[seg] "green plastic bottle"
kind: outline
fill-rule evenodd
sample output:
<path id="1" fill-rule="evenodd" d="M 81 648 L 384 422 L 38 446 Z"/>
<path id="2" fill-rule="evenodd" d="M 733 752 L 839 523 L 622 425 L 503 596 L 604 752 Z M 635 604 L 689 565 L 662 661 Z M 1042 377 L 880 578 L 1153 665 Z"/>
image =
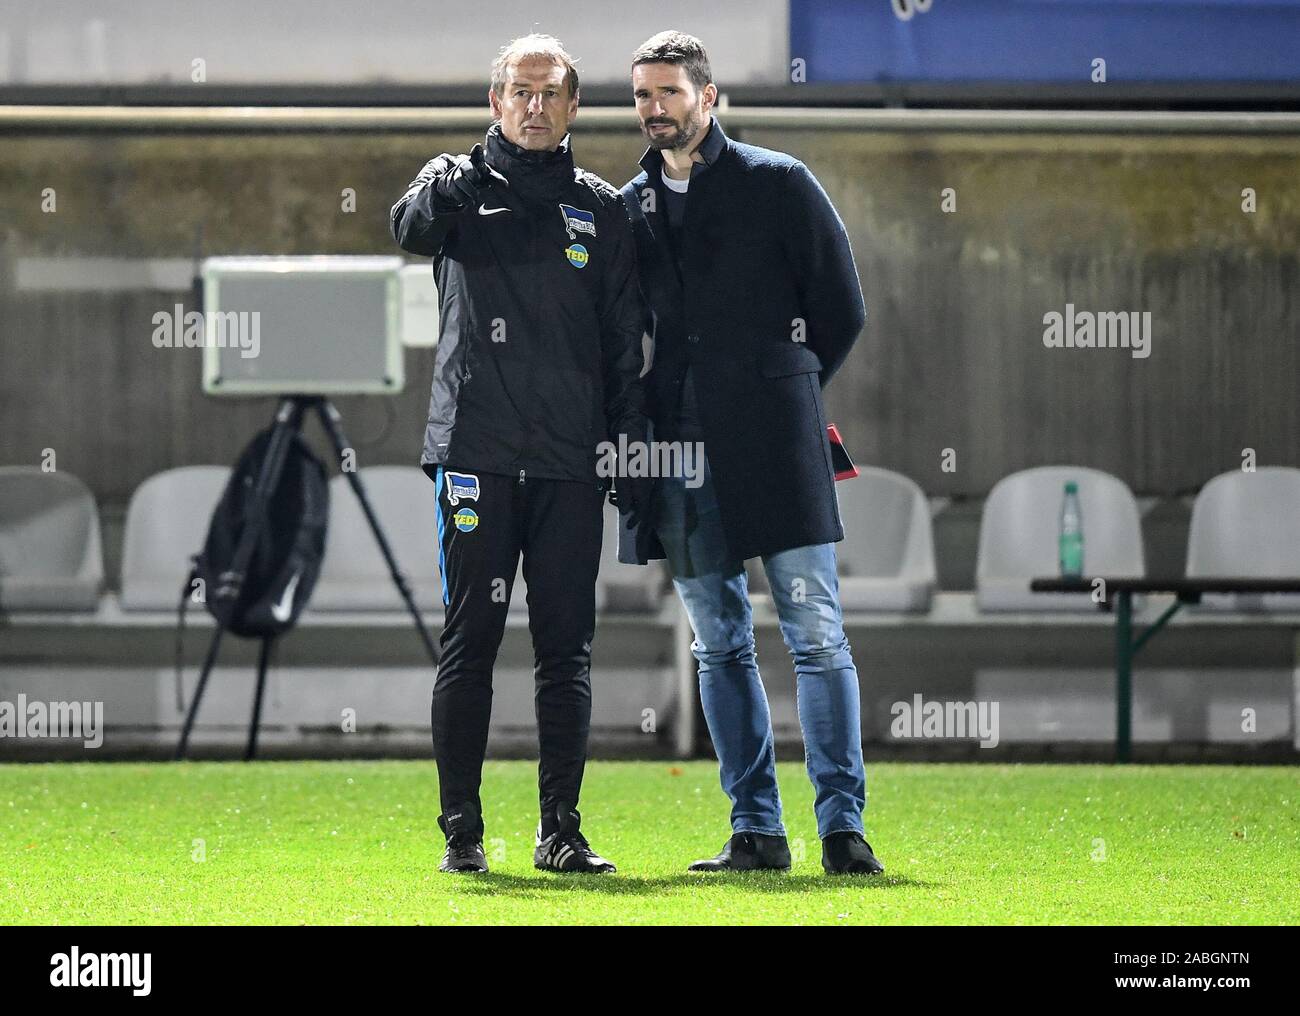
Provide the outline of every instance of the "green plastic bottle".
<path id="1" fill-rule="evenodd" d="M 1062 577 L 1079 577 L 1083 576 L 1084 542 L 1082 519 L 1077 483 L 1073 481 L 1065 482 L 1060 518 L 1059 539 L 1059 556 L 1060 572 Z"/>

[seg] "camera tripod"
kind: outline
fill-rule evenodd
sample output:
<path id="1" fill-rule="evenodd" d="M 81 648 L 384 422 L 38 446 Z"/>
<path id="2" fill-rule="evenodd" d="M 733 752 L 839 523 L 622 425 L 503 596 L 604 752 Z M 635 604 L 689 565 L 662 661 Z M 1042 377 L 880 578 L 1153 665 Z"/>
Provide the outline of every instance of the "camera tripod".
<path id="1" fill-rule="evenodd" d="M 222 577 L 222 583 L 211 595 L 234 602 L 239 600 L 250 561 L 269 516 L 270 502 L 278 486 L 288 452 L 295 437 L 301 434 L 304 417 L 309 410 L 315 411 L 332 445 L 338 460 L 342 460 L 349 445 L 341 429 L 341 417 L 335 406 L 324 396 L 291 395 L 284 398 L 277 410 L 264 458 L 253 490 L 249 521 L 240 536 L 230 568 Z M 385 560 L 394 584 L 412 618 L 432 662 L 437 665 L 439 656 L 416 607 L 410 588 L 396 561 L 367 495 L 357 469 L 344 471 Z M 175 754 L 176 761 L 184 758 L 194 722 L 225 631 L 224 625 L 218 620 L 186 718 Z M 244 760 L 251 760 L 255 755 L 267 669 L 276 635 L 261 640 L 253 708 Z"/>

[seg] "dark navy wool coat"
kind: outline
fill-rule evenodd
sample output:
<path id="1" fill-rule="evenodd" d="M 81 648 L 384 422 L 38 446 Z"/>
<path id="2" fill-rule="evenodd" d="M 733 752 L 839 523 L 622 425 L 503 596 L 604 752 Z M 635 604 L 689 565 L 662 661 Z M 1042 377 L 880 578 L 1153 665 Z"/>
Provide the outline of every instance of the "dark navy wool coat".
<path id="1" fill-rule="evenodd" d="M 696 386 L 704 443 L 731 552 L 740 560 L 843 538 L 821 391 L 847 356 L 865 322 L 864 300 L 845 227 L 820 184 L 803 164 L 788 155 L 730 140 L 714 118 L 699 151 L 705 163 L 693 166 L 683 223 L 683 272 L 679 278 L 668 236 L 661 154 L 650 149 L 641 160 L 643 171 L 621 191 L 633 226 L 641 289 L 652 319 L 655 353 L 646 381 L 648 413 L 661 421 L 678 403 L 685 363 Z M 637 564 L 665 556 L 651 524 L 624 528 L 620 535 L 619 560 Z"/>

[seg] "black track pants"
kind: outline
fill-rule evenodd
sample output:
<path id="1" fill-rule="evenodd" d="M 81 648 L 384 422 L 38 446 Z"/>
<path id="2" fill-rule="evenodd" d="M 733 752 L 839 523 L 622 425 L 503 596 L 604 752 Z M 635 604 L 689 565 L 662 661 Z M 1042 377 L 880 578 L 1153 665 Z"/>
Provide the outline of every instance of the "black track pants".
<path id="1" fill-rule="evenodd" d="M 595 623 L 595 586 L 601 549 L 604 491 L 592 484 L 452 470 L 440 467 L 436 471 L 445 622 L 440 638 L 441 656 L 432 698 L 432 732 L 444 815 L 469 803 L 482 816 L 479 794 L 491 709 L 493 668 L 505 626 L 511 592 L 521 552 L 535 662 L 535 701 L 539 735 L 539 797 L 542 814 L 549 817 L 560 802 L 576 807 L 585 765 L 590 721 L 590 655 Z"/>

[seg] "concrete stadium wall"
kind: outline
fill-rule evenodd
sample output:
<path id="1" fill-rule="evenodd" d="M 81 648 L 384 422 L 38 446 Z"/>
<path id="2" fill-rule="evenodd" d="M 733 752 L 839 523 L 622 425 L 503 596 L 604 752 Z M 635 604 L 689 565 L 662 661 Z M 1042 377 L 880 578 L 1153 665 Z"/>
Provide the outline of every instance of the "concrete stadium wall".
<path id="1" fill-rule="evenodd" d="M 1300 285 L 1300 187 L 1293 172 L 1300 144 L 1296 139 L 1122 136 L 865 135 L 748 131 L 747 139 L 796 151 L 819 174 L 849 226 L 870 315 L 862 340 L 829 393 L 829 408 L 859 458 L 909 474 L 929 492 L 976 496 L 1011 471 L 1043 464 L 1081 464 L 1113 472 L 1142 494 L 1191 492 L 1215 474 L 1240 467 L 1244 448 L 1254 449 L 1260 464 L 1295 465 L 1300 461 Z M 1067 306 L 1090 311 L 1151 311 L 1151 356 L 1138 360 L 1122 349 L 1048 349 L 1043 342 L 1044 314 Z M 1242 189 L 1250 187 L 1261 203 L 1253 214 L 1242 212 Z M 941 191 L 953 188 L 957 211 L 941 212 Z M 955 471 L 943 471 L 943 453 L 955 452 Z"/>
<path id="2" fill-rule="evenodd" d="M 1032 465 L 1069 462 L 1114 471 L 1140 494 L 1167 496 L 1192 491 L 1253 449 L 1260 465 L 1300 463 L 1300 269 L 1300 187 L 1294 172 L 1300 141 L 1292 137 L 944 134 L 752 129 L 736 133 L 803 157 L 826 186 L 850 231 L 868 305 L 868 328 L 828 394 L 828 408 L 858 461 L 905 472 L 935 496 L 978 499 L 1005 473 Z M 51 447 L 60 467 L 85 478 L 110 513 L 152 472 L 189 463 L 227 463 L 271 414 L 272 400 L 215 400 L 200 394 L 198 350 L 153 348 L 151 315 L 189 300 L 183 260 L 203 254 L 392 253 L 387 209 L 430 154 L 467 150 L 476 136 L 465 134 L 8 135 L 0 149 L 0 191 L 5 197 L 0 243 L 0 463 L 35 463 Z M 363 464 L 415 463 L 421 440 L 433 350 L 406 351 L 407 388 L 397 398 L 339 400 Z M 1135 360 L 1126 349 L 1045 349 L 1043 315 L 1068 305 L 1091 311 L 1152 311 L 1152 356 Z M 642 148 L 637 132 L 581 132 L 574 142 L 580 163 L 620 184 L 631 174 Z M 356 212 L 340 210 L 343 188 L 356 190 Z M 1242 212 L 1244 187 L 1255 189 L 1258 211 Z M 940 210 L 942 189 L 955 191 L 956 211 Z M 41 211 L 47 187 L 57 198 L 57 211 Z"/>
<path id="3" fill-rule="evenodd" d="M 1299 140 L 1281 137 L 960 134 L 748 129 L 737 136 L 793 152 L 809 164 L 832 196 L 851 233 L 871 320 L 827 400 L 857 460 L 908 473 L 936 499 L 938 556 L 943 589 L 970 588 L 980 499 L 1000 476 L 1025 466 L 1068 461 L 1114 471 L 1149 500 L 1144 521 L 1152 572 L 1179 572 L 1190 492 L 1253 449 L 1262 465 L 1300 461 L 1297 251 L 1300 247 Z M 122 512 L 129 494 L 150 474 L 178 465 L 229 462 L 273 411 L 273 400 L 213 400 L 200 393 L 198 350 L 153 348 L 151 315 L 189 301 L 186 261 L 196 254 L 391 253 L 387 209 L 430 154 L 469 149 L 474 133 L 250 134 L 244 135 L 6 134 L 0 156 L 0 463 L 36 463 L 53 448 L 59 468 L 88 480 L 105 514 L 110 583 L 115 574 Z M 995 698 L 1018 710 L 1017 737 L 1054 739 L 1036 718 L 1042 702 L 1056 701 L 1084 741 L 1108 737 L 1110 630 L 1101 624 L 1065 637 L 1055 631 L 855 630 L 869 741 L 886 746 L 889 703 L 913 695 Z M 1234 715 L 1246 701 L 1268 711 L 1267 738 L 1292 746 L 1293 634 L 1245 631 L 1161 636 L 1146 653 L 1136 715 L 1138 737 L 1150 744 L 1235 743 Z M 36 666 L 50 646 L 22 647 L 9 629 L 3 691 L 63 698 L 83 680 L 89 697 L 105 679 L 142 744 L 166 743 L 177 722 L 166 664 L 171 630 L 160 629 L 137 662 L 126 645 L 83 659 L 75 631 L 55 631 L 58 666 Z M 361 686 L 331 671 L 346 664 L 298 631 L 270 706 L 268 749 L 332 752 L 345 749 L 323 732 Z M 425 420 L 432 349 L 408 349 L 406 390 L 395 399 L 339 399 L 361 465 L 415 463 Z M 357 739 L 356 751 L 423 751 L 430 671 L 419 659 L 385 660 L 354 647 L 367 662 L 356 679 L 384 686 L 374 740 Z M 1153 312 L 1153 355 L 1138 361 L 1123 350 L 1045 349 L 1042 316 L 1069 303 L 1080 309 Z M 644 751 L 639 709 L 658 702 L 668 658 L 650 643 L 636 660 L 609 658 L 625 695 L 603 697 L 606 748 Z M 620 184 L 643 150 L 637 132 L 582 132 L 575 144 L 581 164 Z M 762 628 L 758 639 L 782 746 L 796 752 L 792 676 L 774 627 Z M 515 632 L 502 669 L 504 734 L 530 744 L 528 648 Z M 237 746 L 249 679 L 247 653 L 234 655 L 202 733 Z M 1242 212 L 1242 188 L 1255 188 L 1258 211 Z M 356 190 L 356 212 L 340 210 L 343 188 Z M 940 210 L 944 187 L 955 189 L 956 212 Z M 57 211 L 41 211 L 45 189 L 53 188 Z M 955 450 L 955 471 L 942 469 L 943 449 Z"/>

